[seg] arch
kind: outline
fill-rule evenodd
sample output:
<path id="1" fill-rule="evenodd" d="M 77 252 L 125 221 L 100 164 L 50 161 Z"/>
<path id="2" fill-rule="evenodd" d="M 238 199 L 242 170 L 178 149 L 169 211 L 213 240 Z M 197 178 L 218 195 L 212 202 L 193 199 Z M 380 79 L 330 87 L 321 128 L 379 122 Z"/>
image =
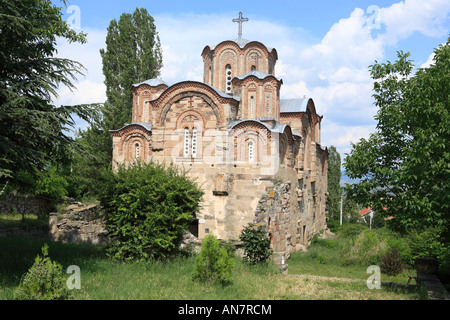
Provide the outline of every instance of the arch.
<path id="1" fill-rule="evenodd" d="M 221 113 L 216 103 L 209 96 L 204 93 L 197 91 L 188 91 L 186 92 L 182 92 L 177 94 L 170 98 L 168 103 L 165 104 L 161 111 L 159 121 L 160 125 L 164 125 L 168 113 L 174 103 L 176 103 L 182 99 L 196 96 L 202 98 L 205 102 L 212 110 L 216 118 L 216 124 L 220 124 L 222 120 Z"/>
<path id="2" fill-rule="evenodd" d="M 269 156 L 271 152 L 270 150 L 271 136 L 270 130 L 264 125 L 256 121 L 249 120 L 238 123 L 229 130 L 229 141 L 231 144 L 228 151 L 232 152 L 231 157 L 238 162 L 248 162 L 249 158 L 249 144 L 251 141 L 254 155 L 253 163 L 259 163 L 264 161 L 264 157 Z"/>
<path id="3" fill-rule="evenodd" d="M 179 115 L 178 120 L 177 118 L 176 128 L 183 128 L 187 125 L 190 127 L 200 121 L 201 123 L 202 128 L 205 128 L 205 120 L 201 113 L 195 110 L 187 110 L 185 111 Z"/>

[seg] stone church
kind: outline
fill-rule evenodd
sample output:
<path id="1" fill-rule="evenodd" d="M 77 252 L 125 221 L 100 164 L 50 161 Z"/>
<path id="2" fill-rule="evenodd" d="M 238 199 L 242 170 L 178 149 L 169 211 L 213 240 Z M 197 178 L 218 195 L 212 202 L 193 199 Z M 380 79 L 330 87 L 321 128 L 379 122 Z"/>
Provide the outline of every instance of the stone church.
<path id="1" fill-rule="evenodd" d="M 307 244 L 315 234 L 326 228 L 327 161 L 328 151 L 320 142 L 322 116 L 318 115 L 314 101 L 308 97 L 296 99 L 282 99 L 279 94 L 283 81 L 275 76 L 275 69 L 278 58 L 277 50 L 257 41 L 249 41 L 241 37 L 242 17 L 240 13 L 239 25 L 239 38 L 224 41 L 216 45 L 206 45 L 201 54 L 204 65 L 203 82 L 187 80 L 170 85 L 159 79 L 151 79 L 132 86 L 133 98 L 131 123 L 118 130 L 111 131 L 113 138 L 113 164 L 132 162 L 136 160 L 173 163 L 188 170 L 188 175 L 194 178 L 205 193 L 201 211 L 197 215 L 197 220 L 191 231 L 201 239 L 209 233 L 223 240 L 237 239 L 244 227 L 250 223 L 263 224 L 272 236 L 272 246 L 275 252 L 287 253 L 298 250 Z"/>

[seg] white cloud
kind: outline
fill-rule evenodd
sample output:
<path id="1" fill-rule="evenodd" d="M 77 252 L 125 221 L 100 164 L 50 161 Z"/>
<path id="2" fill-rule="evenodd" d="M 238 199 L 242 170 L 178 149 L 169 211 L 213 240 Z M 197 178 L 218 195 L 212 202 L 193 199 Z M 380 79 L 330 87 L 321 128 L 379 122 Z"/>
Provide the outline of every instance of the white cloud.
<path id="1" fill-rule="evenodd" d="M 324 116 L 322 124 L 322 143 L 329 146 L 334 144 L 342 155 L 350 151 L 350 141 L 357 142 L 361 138 L 366 138 L 375 128 L 373 117 L 377 111 L 372 102 L 372 81 L 367 67 L 376 60 L 381 61 L 385 59 L 386 48 L 411 35 L 415 32 L 420 32 L 427 36 L 437 36 L 448 32 L 448 17 L 450 10 L 450 2 L 446 0 L 434 0 L 426 3 L 416 0 L 406 0 L 375 12 L 376 17 L 362 9 L 356 8 L 346 17 L 336 22 L 322 39 L 312 41 L 306 30 L 293 28 L 256 18 L 244 25 L 244 38 L 259 41 L 270 47 L 276 48 L 279 58 L 276 67 L 276 76 L 283 79 L 282 98 L 291 98 L 309 96 L 314 99 L 318 113 Z M 229 12 L 220 14 L 200 15 L 194 13 L 174 15 L 154 15 L 156 25 L 160 36 L 163 53 L 163 66 L 161 78 L 171 84 L 186 80 L 203 81 L 203 63 L 201 55 L 203 48 L 207 45 L 216 45 L 222 41 L 237 38 L 237 25 L 232 23 Z M 78 86 L 78 93 L 74 94 L 61 90 L 61 100 L 75 104 L 81 101 L 100 102 L 97 100 L 105 97 L 100 94 L 104 91 L 99 49 L 105 47 L 106 30 L 86 30 L 89 35 L 87 45 L 63 44 L 59 46 L 59 55 L 82 62 L 88 70 L 86 77 Z M 370 18 L 379 18 L 380 25 L 370 25 Z M 433 60 L 431 55 L 423 66 L 427 66 Z"/>
<path id="2" fill-rule="evenodd" d="M 450 11 L 450 2 L 447 0 L 432 0 L 428 1 L 412 0 L 406 0 L 394 4 L 389 7 L 380 9 L 380 15 L 381 21 L 386 27 L 386 32 L 383 36 L 385 42 L 389 44 L 393 44 L 401 38 L 405 38 L 409 36 L 414 32 L 419 32 L 427 36 L 434 37 L 446 35 L 449 30 L 448 20 Z"/>

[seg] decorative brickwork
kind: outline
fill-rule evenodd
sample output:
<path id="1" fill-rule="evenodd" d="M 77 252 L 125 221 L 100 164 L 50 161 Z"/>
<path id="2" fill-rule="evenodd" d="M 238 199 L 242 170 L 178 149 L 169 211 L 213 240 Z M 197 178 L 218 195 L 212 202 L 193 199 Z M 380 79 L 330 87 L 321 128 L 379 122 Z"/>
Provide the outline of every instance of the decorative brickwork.
<path id="1" fill-rule="evenodd" d="M 275 77 L 275 66 L 279 53 L 259 42 L 240 39 L 225 41 L 215 46 L 206 46 L 202 54 L 204 65 L 204 83 L 193 81 L 185 81 L 169 86 L 161 85 L 161 81 L 149 80 L 132 88 L 134 96 L 132 121 L 138 121 L 113 132 L 113 160 L 119 163 L 131 163 L 137 156 L 146 161 L 173 163 L 184 168 L 205 192 L 197 225 L 192 227 L 200 240 L 210 233 L 221 239 L 238 239 L 243 228 L 253 222 L 264 223 L 273 236 L 273 248 L 278 254 L 287 256 L 289 252 L 303 249 L 315 234 L 326 228 L 325 210 L 327 187 L 327 149 L 320 146 L 320 125 L 322 117 L 317 114 L 313 99 L 301 100 L 300 107 L 289 104 L 286 113 L 281 111 L 280 92 L 283 81 Z"/>

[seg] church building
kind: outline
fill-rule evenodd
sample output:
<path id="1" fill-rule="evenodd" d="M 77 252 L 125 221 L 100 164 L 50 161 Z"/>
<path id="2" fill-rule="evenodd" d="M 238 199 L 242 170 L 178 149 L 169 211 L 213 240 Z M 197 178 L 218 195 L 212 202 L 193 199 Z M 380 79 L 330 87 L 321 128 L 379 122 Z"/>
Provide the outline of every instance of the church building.
<path id="1" fill-rule="evenodd" d="M 185 80 L 171 85 L 159 79 L 151 79 L 131 86 L 133 97 L 131 122 L 118 130 L 111 131 L 113 138 L 113 163 L 131 163 L 135 160 L 172 163 L 184 168 L 205 192 L 202 206 L 192 231 L 200 240 L 210 233 L 222 240 L 238 239 L 242 229 L 250 223 L 263 224 L 272 237 L 272 245 L 275 252 L 292 252 L 305 247 L 315 234 L 326 228 L 327 163 L 328 151 L 320 142 L 322 116 L 318 115 L 312 98 L 283 99 L 279 96 L 283 81 L 275 76 L 275 70 L 278 54 L 277 50 L 257 41 L 250 41 L 242 38 L 242 22 L 247 20 L 241 16 L 233 21 L 239 22 L 239 37 L 233 40 L 227 40 L 215 45 L 207 45 L 201 54 L 204 65 L 203 82 Z"/>

